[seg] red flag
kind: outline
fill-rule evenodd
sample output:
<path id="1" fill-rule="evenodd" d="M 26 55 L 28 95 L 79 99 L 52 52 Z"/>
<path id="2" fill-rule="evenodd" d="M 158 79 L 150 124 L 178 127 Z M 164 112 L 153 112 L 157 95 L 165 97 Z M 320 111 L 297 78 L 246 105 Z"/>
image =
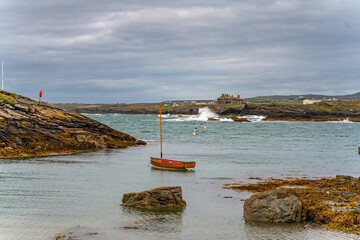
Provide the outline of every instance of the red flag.
<path id="1" fill-rule="evenodd" d="M 42 96 L 42 91 L 40 90 L 39 95 L 40 99 Z"/>

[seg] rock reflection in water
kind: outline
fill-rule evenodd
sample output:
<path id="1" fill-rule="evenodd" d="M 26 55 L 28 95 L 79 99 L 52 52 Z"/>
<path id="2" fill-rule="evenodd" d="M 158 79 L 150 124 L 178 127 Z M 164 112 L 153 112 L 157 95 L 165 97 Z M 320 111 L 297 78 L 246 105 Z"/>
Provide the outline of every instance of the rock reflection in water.
<path id="1" fill-rule="evenodd" d="M 65 232 L 55 234 L 54 238 L 52 239 L 57 240 L 94 240 L 103 239 L 103 234 L 101 234 L 86 227 L 77 226 L 66 230 Z"/>
<path id="2" fill-rule="evenodd" d="M 122 210 L 124 215 L 128 216 L 129 219 L 137 219 L 122 223 L 124 224 L 119 227 L 119 229 L 124 230 L 140 231 L 163 232 L 180 232 L 182 227 L 182 215 L 183 211 L 153 211 L 134 209 L 129 209 L 125 208 Z"/>

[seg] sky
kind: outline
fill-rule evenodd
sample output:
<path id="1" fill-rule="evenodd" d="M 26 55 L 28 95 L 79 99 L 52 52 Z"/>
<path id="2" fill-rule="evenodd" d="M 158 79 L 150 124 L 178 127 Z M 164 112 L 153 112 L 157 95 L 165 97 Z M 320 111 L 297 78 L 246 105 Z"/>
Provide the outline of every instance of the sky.
<path id="1" fill-rule="evenodd" d="M 43 100 L 54 103 L 123 103 L 156 102 L 170 100 L 205 99 L 215 99 L 223 93 L 238 95 L 244 98 L 267 95 L 313 94 L 336 95 L 351 94 L 360 91 L 360 1 L 354 0 L 173 0 L 0 0 L 0 61 L 4 62 L 5 90 L 34 98 L 38 97 L 39 90 L 43 90 Z"/>

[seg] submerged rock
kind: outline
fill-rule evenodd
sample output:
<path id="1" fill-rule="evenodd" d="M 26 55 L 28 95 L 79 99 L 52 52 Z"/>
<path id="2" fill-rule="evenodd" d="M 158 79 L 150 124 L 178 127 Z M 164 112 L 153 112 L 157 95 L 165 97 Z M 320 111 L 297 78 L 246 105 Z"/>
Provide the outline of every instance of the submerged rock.
<path id="1" fill-rule="evenodd" d="M 280 223 L 287 222 L 301 222 L 301 214 L 302 204 L 296 196 L 287 194 L 284 190 L 272 190 L 268 191 L 254 194 L 249 199 L 245 200 L 244 209 L 244 217 L 246 220 L 262 222 Z"/>
<path id="2" fill-rule="evenodd" d="M 186 202 L 182 199 L 182 188 L 179 186 L 171 186 L 167 187 L 161 187 L 141 192 L 135 193 L 136 192 L 130 193 L 124 193 L 122 200 L 122 206 L 131 207 L 148 210 L 178 210 L 182 209 L 186 206 Z"/>

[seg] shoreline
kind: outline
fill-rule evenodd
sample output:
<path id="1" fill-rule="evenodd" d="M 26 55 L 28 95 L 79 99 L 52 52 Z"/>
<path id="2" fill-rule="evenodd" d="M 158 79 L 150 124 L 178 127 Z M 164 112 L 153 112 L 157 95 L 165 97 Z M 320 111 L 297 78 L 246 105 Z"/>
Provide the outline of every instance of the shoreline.
<path id="1" fill-rule="evenodd" d="M 46 102 L 41 102 L 41 104 L 36 100 L 10 92 L 0 91 L 0 100 L 2 100 L 0 107 L 0 159 L 6 159 L 25 158 L 49 156 L 56 154 L 69 153 L 73 153 L 78 151 L 102 149 L 123 148 L 132 146 L 145 145 L 145 142 L 127 134 L 113 129 L 108 126 L 82 115 L 62 109 Z"/>
<path id="2" fill-rule="evenodd" d="M 332 101 L 327 101 L 310 104 L 277 102 L 263 103 L 256 103 L 246 102 L 242 104 L 205 104 L 201 105 L 195 104 L 182 104 L 175 106 L 162 106 L 163 114 L 180 115 L 196 115 L 201 113 L 201 110 L 207 109 L 221 117 L 231 118 L 235 118 L 239 116 L 266 116 L 265 121 L 340 121 L 348 119 L 353 122 L 360 122 L 360 100 L 334 100 Z M 138 103 L 136 104 L 95 104 L 91 105 L 85 104 L 58 104 L 57 106 L 82 114 L 123 114 L 136 115 L 159 114 L 159 103 L 146 104 Z"/>
<path id="3" fill-rule="evenodd" d="M 76 150 L 60 152 L 41 153 L 37 154 L 36 154 L 17 156 L 1 157 L 0 160 L 15 160 L 37 158 L 44 158 L 62 156 L 75 155 L 88 153 L 92 153 L 109 150 L 123 149 L 127 147 L 122 147 L 124 148 L 96 148 L 92 149 Z M 130 146 L 133 147 L 139 147 L 144 145 L 137 145 L 135 146 Z"/>
<path id="4" fill-rule="evenodd" d="M 360 122 L 360 117 L 336 117 L 332 116 L 324 117 L 325 116 L 317 117 L 271 117 L 263 116 L 264 118 L 260 121 L 269 122 L 347 122 L 345 121 L 354 122 Z M 252 122 L 250 121 L 246 121 L 246 116 L 252 116 L 250 115 L 239 115 L 235 116 L 227 115 L 221 115 L 220 114 L 219 119 L 214 119 L 210 118 L 206 121 L 212 122 L 210 121 L 219 121 L 220 118 L 231 119 L 235 121 L 233 122 Z M 80 113 L 78 114 L 85 115 L 159 115 L 159 113 Z M 183 115 L 195 116 L 199 114 L 178 114 L 174 113 L 176 114 L 170 114 L 170 116 Z M 237 118 L 240 117 L 242 118 Z"/>
<path id="5" fill-rule="evenodd" d="M 316 222 L 334 229 L 349 230 L 359 233 L 360 229 L 360 191 L 358 187 L 360 184 L 360 178 L 342 175 L 337 175 L 334 177 L 304 177 L 296 178 L 292 177 L 278 178 L 269 178 L 249 177 L 249 179 L 256 180 L 256 183 L 242 183 L 236 182 L 223 185 L 223 188 L 233 190 L 237 192 L 264 193 L 270 192 L 274 190 L 280 190 L 285 191 L 285 195 L 279 198 L 285 198 L 289 196 L 294 196 L 298 198 L 302 204 L 301 222 Z"/>

